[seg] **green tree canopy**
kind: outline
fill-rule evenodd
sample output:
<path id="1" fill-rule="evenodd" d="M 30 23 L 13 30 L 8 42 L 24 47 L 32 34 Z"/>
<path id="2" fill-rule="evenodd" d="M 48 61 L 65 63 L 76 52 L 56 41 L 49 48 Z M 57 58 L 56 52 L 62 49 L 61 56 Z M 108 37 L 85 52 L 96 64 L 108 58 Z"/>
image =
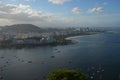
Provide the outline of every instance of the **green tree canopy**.
<path id="1" fill-rule="evenodd" d="M 88 77 L 80 71 L 74 70 L 61 69 L 53 71 L 48 77 L 48 80 L 88 80 Z"/>

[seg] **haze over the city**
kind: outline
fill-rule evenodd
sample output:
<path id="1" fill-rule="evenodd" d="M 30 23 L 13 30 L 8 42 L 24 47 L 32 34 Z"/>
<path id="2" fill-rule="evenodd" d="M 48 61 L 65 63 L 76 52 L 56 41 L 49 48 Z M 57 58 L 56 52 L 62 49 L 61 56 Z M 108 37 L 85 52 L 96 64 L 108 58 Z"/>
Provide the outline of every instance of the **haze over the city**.
<path id="1" fill-rule="evenodd" d="M 85 26 L 104 27 L 116 27 L 120 26 L 120 9 L 119 11 L 120 4 L 119 6 L 120 0 L 0 0 L 0 26 L 15 24 L 33 24 L 42 27 L 66 27 L 83 26 L 87 27 Z"/>

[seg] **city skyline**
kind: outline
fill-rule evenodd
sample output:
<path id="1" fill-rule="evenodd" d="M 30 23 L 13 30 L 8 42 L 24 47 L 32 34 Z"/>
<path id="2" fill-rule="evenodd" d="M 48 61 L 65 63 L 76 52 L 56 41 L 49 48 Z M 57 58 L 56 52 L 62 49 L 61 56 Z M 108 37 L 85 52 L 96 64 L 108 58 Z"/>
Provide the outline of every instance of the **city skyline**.
<path id="1" fill-rule="evenodd" d="M 90 0 L 92 1 L 86 0 L 0 0 L 0 26 L 6 25 L 17 24 L 33 24 L 42 27 L 66 27 L 83 26 L 87 26 L 107 27 L 119 27 L 120 25 L 120 19 L 119 0 Z"/>

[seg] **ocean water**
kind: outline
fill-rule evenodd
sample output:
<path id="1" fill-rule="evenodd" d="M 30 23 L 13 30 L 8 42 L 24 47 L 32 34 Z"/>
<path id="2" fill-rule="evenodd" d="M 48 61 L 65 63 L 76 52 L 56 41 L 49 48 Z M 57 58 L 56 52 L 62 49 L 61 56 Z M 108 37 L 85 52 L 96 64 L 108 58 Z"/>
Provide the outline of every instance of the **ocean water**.
<path id="1" fill-rule="evenodd" d="M 43 47 L 39 47 L 28 49 L 0 49 L 0 77 L 1 75 L 4 79 L 5 80 L 47 80 L 47 75 L 52 71 L 56 69 L 73 69 L 80 70 L 87 74 L 91 77 L 91 80 L 120 80 L 119 75 L 120 77 L 120 34 L 102 33 L 101 34 L 89 35 L 73 37 L 69 38 L 78 41 L 78 43 L 73 45 L 57 46 L 52 47 L 50 46 Z"/>

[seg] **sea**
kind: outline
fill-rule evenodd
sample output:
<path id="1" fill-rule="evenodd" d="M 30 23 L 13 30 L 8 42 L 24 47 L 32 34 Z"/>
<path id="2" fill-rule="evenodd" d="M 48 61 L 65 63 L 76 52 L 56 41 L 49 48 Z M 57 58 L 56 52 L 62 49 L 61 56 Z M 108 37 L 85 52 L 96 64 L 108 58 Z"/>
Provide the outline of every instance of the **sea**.
<path id="1" fill-rule="evenodd" d="M 78 43 L 70 45 L 65 45 L 59 46 L 61 45 L 55 46 L 48 46 L 32 48 L 12 49 L 0 49 L 0 80 L 47 80 L 48 75 L 54 70 L 59 69 L 68 69 L 81 70 L 82 72 L 90 77 L 90 80 L 120 80 L 120 34 L 107 33 L 106 31 L 106 33 L 102 33 L 91 35 L 85 35 L 73 37 L 71 37 L 68 39 L 76 40 Z M 118 29 L 115 30 L 119 31 Z"/>

